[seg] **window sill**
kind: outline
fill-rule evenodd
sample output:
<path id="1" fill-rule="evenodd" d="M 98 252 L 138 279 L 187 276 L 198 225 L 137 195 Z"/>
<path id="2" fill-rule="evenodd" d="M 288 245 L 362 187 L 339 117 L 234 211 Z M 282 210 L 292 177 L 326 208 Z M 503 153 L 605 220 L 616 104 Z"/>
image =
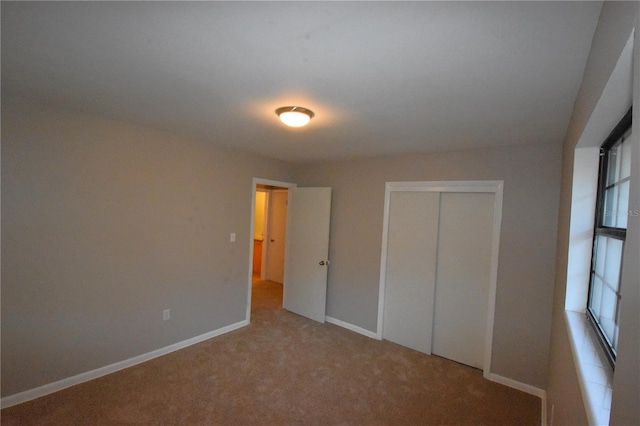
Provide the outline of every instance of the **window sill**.
<path id="1" fill-rule="evenodd" d="M 588 419 L 590 425 L 609 425 L 613 378 L 613 371 L 600 347 L 595 334 L 588 323 L 585 314 L 581 312 L 565 311 L 565 318 L 570 339 L 577 374 Z"/>

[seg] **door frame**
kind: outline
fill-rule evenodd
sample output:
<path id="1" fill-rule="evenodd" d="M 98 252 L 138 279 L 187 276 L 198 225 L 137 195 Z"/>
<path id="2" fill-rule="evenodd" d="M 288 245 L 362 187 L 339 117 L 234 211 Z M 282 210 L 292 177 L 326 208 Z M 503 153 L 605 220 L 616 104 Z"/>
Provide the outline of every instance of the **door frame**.
<path id="1" fill-rule="evenodd" d="M 504 180 L 480 180 L 478 181 L 432 181 L 410 182 L 386 182 L 385 187 L 384 216 L 383 222 L 378 311 L 378 316 L 376 338 L 381 340 L 383 336 L 383 328 L 386 281 L 387 249 L 388 241 L 390 200 L 391 192 L 399 191 L 408 192 L 491 193 L 495 194 L 492 239 L 491 260 L 487 314 L 485 330 L 485 348 L 483 372 L 483 377 L 488 378 L 490 374 L 495 308 L 499 254 L 500 233 L 502 218 L 502 211 Z"/>
<path id="2" fill-rule="evenodd" d="M 289 189 L 297 187 L 297 184 L 288 182 L 284 182 L 254 177 L 252 182 L 251 201 L 251 211 L 249 233 L 249 246 L 248 269 L 248 288 L 245 319 L 249 324 L 251 315 L 253 264 L 254 240 L 255 207 L 255 196 L 258 184 L 270 186 L 280 187 Z M 285 251 L 288 244 L 288 231 L 285 238 Z M 287 215 L 287 226 L 289 221 L 289 215 Z M 290 196 L 290 191 L 288 196 Z"/>

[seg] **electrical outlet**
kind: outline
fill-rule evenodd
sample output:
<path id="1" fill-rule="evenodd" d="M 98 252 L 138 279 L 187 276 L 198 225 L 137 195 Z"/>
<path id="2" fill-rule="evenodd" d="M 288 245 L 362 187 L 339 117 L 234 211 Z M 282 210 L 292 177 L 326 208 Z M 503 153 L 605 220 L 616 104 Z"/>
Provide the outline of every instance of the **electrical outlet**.
<path id="1" fill-rule="evenodd" d="M 171 314 L 170 309 L 165 309 L 163 312 L 163 320 L 169 320 L 171 318 Z"/>
<path id="2" fill-rule="evenodd" d="M 230 242 L 235 242 L 236 240 L 236 234 L 234 233 L 230 233 Z"/>

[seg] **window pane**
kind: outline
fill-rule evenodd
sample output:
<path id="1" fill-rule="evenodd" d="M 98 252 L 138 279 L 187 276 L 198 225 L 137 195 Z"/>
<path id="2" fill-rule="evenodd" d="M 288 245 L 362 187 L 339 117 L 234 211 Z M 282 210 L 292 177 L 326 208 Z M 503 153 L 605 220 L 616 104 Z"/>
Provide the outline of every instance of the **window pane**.
<path id="1" fill-rule="evenodd" d="M 618 181 L 619 171 L 619 164 L 618 145 L 609 149 L 608 160 L 607 174 L 606 185 L 607 187 L 613 184 Z"/>
<path id="2" fill-rule="evenodd" d="M 599 318 L 601 313 L 601 303 L 602 289 L 603 285 L 601 280 L 597 276 L 593 276 L 592 281 L 592 285 L 590 295 L 589 307 L 592 309 L 596 318 Z"/>
<path id="3" fill-rule="evenodd" d="M 617 291 L 619 282 L 622 257 L 622 241 L 617 239 L 604 237 L 598 237 L 601 238 L 606 238 L 607 242 L 606 249 L 606 255 L 604 276 L 603 277 L 606 284 L 611 287 L 613 291 Z"/>
<path id="4" fill-rule="evenodd" d="M 619 332 L 619 328 L 616 320 L 616 325 L 614 331 L 613 340 L 611 340 L 611 345 L 616 352 L 617 352 L 618 340 Z"/>
<path id="5" fill-rule="evenodd" d="M 618 205 L 615 217 L 616 221 L 615 223 L 615 227 L 627 229 L 628 210 L 629 188 L 630 183 L 628 180 L 620 184 L 618 194 Z"/>
<path id="6" fill-rule="evenodd" d="M 617 183 L 611 187 L 605 190 L 604 196 L 602 224 L 604 226 L 626 229 L 627 224 L 629 189 L 629 180 L 625 180 L 625 181 Z"/>
<path id="7" fill-rule="evenodd" d="M 617 296 L 615 292 L 606 286 L 603 289 L 600 314 L 598 318 L 603 331 L 610 343 L 613 344 L 617 326 L 616 321 Z"/>
<path id="8" fill-rule="evenodd" d="M 631 162 L 631 148 L 632 144 L 627 140 L 631 133 L 631 128 L 623 138 L 627 143 L 623 142 L 621 146 L 621 154 L 620 177 L 621 179 L 630 176 Z"/>
<path id="9" fill-rule="evenodd" d="M 603 207 L 604 208 L 603 215 L 603 225 L 606 226 L 613 227 L 615 224 L 616 209 L 617 203 L 618 189 L 617 185 L 605 190 L 604 199 L 605 199 Z"/>
<path id="10" fill-rule="evenodd" d="M 607 237 L 597 236 L 595 240 L 596 247 L 594 251 L 594 255 L 595 259 L 593 268 L 597 275 L 603 278 L 604 274 L 606 255 Z"/>

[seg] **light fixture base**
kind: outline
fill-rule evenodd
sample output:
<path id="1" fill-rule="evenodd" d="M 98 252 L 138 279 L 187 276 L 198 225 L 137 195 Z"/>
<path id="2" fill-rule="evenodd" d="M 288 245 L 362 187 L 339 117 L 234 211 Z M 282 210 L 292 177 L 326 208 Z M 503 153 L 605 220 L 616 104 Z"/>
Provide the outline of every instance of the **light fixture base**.
<path id="1" fill-rule="evenodd" d="M 309 123 L 310 119 L 314 117 L 314 112 L 309 109 L 303 107 L 295 106 L 284 106 L 286 107 L 281 107 L 275 110 L 275 112 L 279 117 L 282 122 L 288 126 L 293 127 L 301 127 Z"/>

